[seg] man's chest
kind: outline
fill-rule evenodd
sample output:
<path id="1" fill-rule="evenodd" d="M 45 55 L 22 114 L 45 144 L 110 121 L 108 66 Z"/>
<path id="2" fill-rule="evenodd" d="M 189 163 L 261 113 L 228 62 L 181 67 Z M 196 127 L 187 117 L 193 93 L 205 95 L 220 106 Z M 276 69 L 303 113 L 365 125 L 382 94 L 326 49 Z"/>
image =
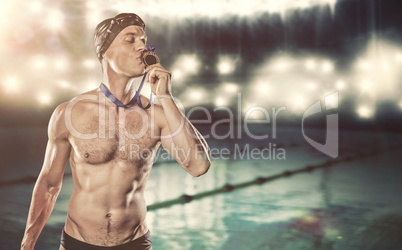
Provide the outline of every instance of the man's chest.
<path id="1" fill-rule="evenodd" d="M 100 113 L 83 114 L 74 119 L 71 124 L 73 128 L 70 132 L 70 140 L 73 150 L 73 155 L 75 161 L 83 161 L 92 164 L 99 164 L 106 163 L 112 160 L 128 161 L 133 163 L 140 160 L 144 161 L 151 158 L 155 153 L 159 141 L 160 131 L 148 113 L 132 112 L 125 112 L 124 114 L 106 113 L 104 114 Z"/>

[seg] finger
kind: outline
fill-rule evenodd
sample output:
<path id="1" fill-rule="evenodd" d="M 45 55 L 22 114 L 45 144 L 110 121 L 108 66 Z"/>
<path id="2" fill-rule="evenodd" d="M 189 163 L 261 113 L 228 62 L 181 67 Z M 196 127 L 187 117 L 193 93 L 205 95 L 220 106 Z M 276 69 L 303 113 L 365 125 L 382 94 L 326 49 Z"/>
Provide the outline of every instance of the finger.
<path id="1" fill-rule="evenodd" d="M 163 70 L 159 68 L 155 68 L 151 70 L 148 75 L 148 81 L 152 83 L 154 83 L 156 79 L 157 79 L 161 78 L 166 77 L 166 79 L 168 79 L 170 75 L 171 77 L 171 72 L 167 71 L 168 70 Z"/>
<path id="2" fill-rule="evenodd" d="M 156 67 L 161 68 L 165 70 L 165 69 L 160 63 L 156 63 L 158 64 L 154 64 L 149 66 L 144 70 L 147 72 L 151 71 L 152 69 Z"/>
<path id="3" fill-rule="evenodd" d="M 154 66 L 146 69 L 146 73 L 152 72 L 156 70 L 160 71 L 158 72 L 163 72 L 169 74 L 171 76 L 172 74 L 173 73 L 160 66 L 156 65 L 151 65 Z"/>
<path id="4" fill-rule="evenodd" d="M 159 73 L 165 73 L 170 75 L 173 74 L 169 71 L 165 69 L 161 68 L 160 68 L 154 67 L 156 68 L 149 69 L 151 70 L 147 73 L 150 74 L 157 71 Z"/>
<path id="5" fill-rule="evenodd" d="M 164 73 L 171 74 L 171 72 L 167 70 L 159 68 L 155 68 L 150 71 L 152 72 Z"/>
<path id="6" fill-rule="evenodd" d="M 157 68 L 155 68 L 151 70 L 148 77 L 148 81 L 152 84 L 155 84 L 157 80 L 163 76 L 163 74 L 167 74 L 166 73 Z"/>
<path id="7" fill-rule="evenodd" d="M 148 81 L 152 84 L 154 84 L 157 77 L 156 78 L 155 72 L 155 68 L 153 68 L 148 74 Z"/>

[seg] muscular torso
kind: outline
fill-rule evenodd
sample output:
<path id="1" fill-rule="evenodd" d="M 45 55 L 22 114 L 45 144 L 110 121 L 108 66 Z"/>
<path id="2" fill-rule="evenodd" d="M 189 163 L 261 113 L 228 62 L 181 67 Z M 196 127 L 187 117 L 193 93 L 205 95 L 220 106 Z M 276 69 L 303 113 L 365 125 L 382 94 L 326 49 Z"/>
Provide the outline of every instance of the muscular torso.
<path id="1" fill-rule="evenodd" d="M 68 106 L 66 110 L 66 118 L 71 120 L 68 139 L 71 145 L 70 162 L 74 184 L 74 190 L 69 202 L 67 219 L 65 227 L 66 233 L 77 239 L 91 244 L 109 246 L 123 244 L 139 237 L 146 233 L 148 229 L 145 222 L 146 206 L 144 195 L 145 184 L 150 173 L 156 152 L 160 144 L 160 128 L 154 118 L 154 113 L 152 109 L 145 111 L 141 109 L 136 105 L 129 109 L 118 108 L 112 103 L 106 100 L 105 105 L 98 101 L 99 92 L 89 92 L 95 100 L 81 100 Z"/>

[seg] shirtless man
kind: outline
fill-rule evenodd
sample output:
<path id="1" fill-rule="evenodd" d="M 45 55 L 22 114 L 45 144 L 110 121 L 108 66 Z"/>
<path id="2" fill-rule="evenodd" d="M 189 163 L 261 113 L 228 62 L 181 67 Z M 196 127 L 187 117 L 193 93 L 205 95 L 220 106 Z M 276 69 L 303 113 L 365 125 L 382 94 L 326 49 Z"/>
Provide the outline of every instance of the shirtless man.
<path id="1" fill-rule="evenodd" d="M 63 175 L 68 158 L 71 166 L 74 189 L 69 202 L 67 219 L 62 233 L 60 249 L 74 250 L 85 249 L 152 249 L 149 233 L 145 219 L 146 215 L 146 204 L 144 198 L 144 190 L 157 150 L 160 145 L 192 176 L 200 176 L 208 171 L 210 164 L 208 146 L 202 136 L 179 110 L 171 95 L 170 73 L 160 63 L 145 67 L 140 58 L 146 47 L 145 23 L 136 15 L 123 13 L 100 23 L 96 28 L 94 40 L 97 53 L 102 65 L 104 89 L 116 98 L 106 97 L 105 92 L 99 88 L 80 95 L 58 106 L 51 117 L 48 129 L 48 142 L 43 166 L 34 188 L 33 195 L 21 249 L 33 249 L 36 242 L 52 210 L 62 185 Z M 160 105 L 152 104 L 150 108 L 144 109 L 132 99 L 138 86 L 133 78 L 140 77 L 146 73 L 147 84 L 151 84 L 152 93 L 160 99 Z M 150 100 L 141 95 L 140 103 L 144 108 Z M 116 104 L 117 98 L 124 106 Z"/>

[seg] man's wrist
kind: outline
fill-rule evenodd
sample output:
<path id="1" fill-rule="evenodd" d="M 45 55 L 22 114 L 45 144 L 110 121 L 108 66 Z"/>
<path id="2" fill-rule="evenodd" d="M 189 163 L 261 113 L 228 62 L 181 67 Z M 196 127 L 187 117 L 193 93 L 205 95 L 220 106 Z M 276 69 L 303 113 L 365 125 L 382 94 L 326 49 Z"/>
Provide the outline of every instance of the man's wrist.
<path id="1" fill-rule="evenodd" d="M 29 244 L 23 243 L 21 245 L 21 250 L 33 250 L 34 249 L 34 245 L 33 244 Z"/>
<path id="2" fill-rule="evenodd" d="M 169 93 L 165 94 L 155 96 L 160 100 L 167 99 L 173 99 L 173 96 Z"/>

